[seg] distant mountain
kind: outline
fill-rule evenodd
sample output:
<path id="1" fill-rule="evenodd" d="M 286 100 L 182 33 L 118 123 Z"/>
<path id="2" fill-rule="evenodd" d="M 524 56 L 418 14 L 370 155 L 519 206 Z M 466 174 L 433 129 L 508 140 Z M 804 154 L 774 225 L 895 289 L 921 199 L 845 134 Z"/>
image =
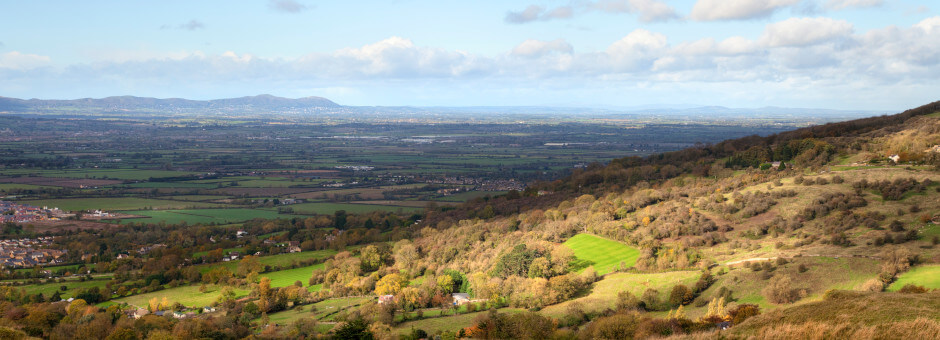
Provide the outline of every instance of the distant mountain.
<path id="1" fill-rule="evenodd" d="M 75 110 L 92 110 L 108 112 L 120 111 L 141 112 L 155 111 L 204 110 L 228 112 L 249 111 L 279 111 L 302 110 L 325 108 L 335 108 L 341 106 L 330 100 L 320 97 L 307 97 L 295 99 L 279 97 L 263 94 L 263 95 L 203 101 L 174 98 L 165 99 L 129 96 L 116 96 L 97 99 L 93 98 L 86 98 L 71 100 L 52 100 L 32 99 L 26 100 L 14 98 L 0 97 L 0 112 L 55 111 L 70 109 Z"/>

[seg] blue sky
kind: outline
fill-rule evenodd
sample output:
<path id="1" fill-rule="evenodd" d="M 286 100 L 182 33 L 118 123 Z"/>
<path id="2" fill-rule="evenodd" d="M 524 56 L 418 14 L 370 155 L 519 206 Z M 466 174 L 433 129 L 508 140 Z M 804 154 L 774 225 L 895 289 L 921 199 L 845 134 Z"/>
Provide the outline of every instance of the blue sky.
<path id="1" fill-rule="evenodd" d="M 74 98 L 125 95 L 210 99 L 268 93 L 287 97 L 324 96 L 345 105 L 407 105 L 426 106 L 529 105 L 619 107 L 671 104 L 721 105 L 732 107 L 770 106 L 900 110 L 940 99 L 940 6 L 928 1 L 884 0 L 686 0 L 456 1 L 341 1 L 257 0 L 239 1 L 0 1 L 0 96 L 27 98 Z"/>

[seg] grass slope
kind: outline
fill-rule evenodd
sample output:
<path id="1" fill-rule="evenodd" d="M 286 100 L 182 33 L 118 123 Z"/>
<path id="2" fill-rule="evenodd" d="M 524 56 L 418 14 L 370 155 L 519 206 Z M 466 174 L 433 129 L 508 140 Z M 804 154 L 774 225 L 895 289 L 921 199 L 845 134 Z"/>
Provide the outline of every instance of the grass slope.
<path id="1" fill-rule="evenodd" d="M 640 298 L 647 288 L 653 288 L 659 292 L 661 299 L 666 299 L 673 286 L 680 284 L 691 286 L 702 274 L 698 271 L 675 271 L 671 272 L 646 274 L 622 273 L 616 273 L 608 275 L 602 280 L 595 283 L 587 295 L 571 300 L 544 308 L 540 313 L 556 318 L 562 318 L 567 312 L 567 307 L 573 303 L 581 303 L 587 313 L 601 311 L 607 308 L 614 308 L 616 303 L 618 293 L 625 290 Z"/>
<path id="2" fill-rule="evenodd" d="M 913 268 L 899 276 L 896 282 L 895 282 L 887 289 L 890 291 L 896 291 L 901 289 L 904 285 L 911 284 L 925 287 L 929 289 L 940 289 L 940 265 L 926 265 Z"/>
<path id="3" fill-rule="evenodd" d="M 940 320 L 940 292 L 934 292 L 921 294 L 875 293 L 844 291 L 835 291 L 827 295 L 825 300 L 788 308 L 771 311 L 750 319 L 739 325 L 732 328 L 730 332 L 743 336 L 756 336 L 760 330 L 788 324 L 796 325 L 814 322 L 820 322 L 833 325 L 847 323 L 852 325 L 873 326 L 925 318 L 929 320 Z"/>
<path id="4" fill-rule="evenodd" d="M 638 250 L 618 242 L 610 240 L 589 234 L 578 234 L 564 242 L 564 245 L 573 250 L 576 257 L 583 262 L 574 265 L 584 267 L 580 270 L 592 265 L 599 276 L 612 272 L 622 261 L 629 267 L 635 264 L 640 254 Z"/>
<path id="5" fill-rule="evenodd" d="M 189 307 L 200 307 L 209 305 L 216 301 L 221 290 L 220 286 L 212 285 L 208 285 L 208 290 L 204 293 L 199 291 L 200 285 L 191 285 L 189 286 L 183 286 L 142 294 L 116 299 L 113 300 L 118 303 L 125 302 L 133 306 L 143 307 L 147 306 L 151 298 L 156 298 L 161 301 L 164 296 L 168 299 L 171 304 L 177 302 Z M 248 291 L 243 289 L 234 289 L 237 297 L 248 295 Z"/>

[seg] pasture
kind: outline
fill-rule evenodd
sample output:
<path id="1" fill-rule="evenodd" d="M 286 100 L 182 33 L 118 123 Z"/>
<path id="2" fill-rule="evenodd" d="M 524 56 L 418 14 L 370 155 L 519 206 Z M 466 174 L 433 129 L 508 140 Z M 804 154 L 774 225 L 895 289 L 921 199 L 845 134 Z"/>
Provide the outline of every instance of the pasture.
<path id="1" fill-rule="evenodd" d="M 636 262 L 640 254 L 638 250 L 622 243 L 592 235 L 582 233 L 575 236 L 562 243 L 573 251 L 578 260 L 572 264 L 578 271 L 582 271 L 588 267 L 593 266 L 598 275 L 604 275 L 614 271 L 622 262 L 627 267 L 633 266 Z"/>
<path id="2" fill-rule="evenodd" d="M 124 302 L 134 306 L 146 308 L 151 298 L 156 298 L 161 301 L 164 296 L 171 303 L 179 303 L 188 307 L 201 307 L 210 305 L 218 299 L 221 291 L 221 287 L 216 285 L 207 285 L 208 290 L 204 293 L 199 291 L 200 285 L 191 285 L 165 289 L 152 292 L 114 299 L 112 300 L 118 303 Z M 236 298 L 244 296 L 248 294 L 248 290 L 234 288 Z"/>
<path id="3" fill-rule="evenodd" d="M 230 209 L 195 209 L 173 210 L 131 211 L 122 211 L 125 213 L 144 216 L 149 218 L 124 219 L 121 223 L 155 223 L 164 222 L 168 224 L 179 224 L 184 222 L 188 224 L 194 224 L 198 223 L 207 224 L 212 223 L 221 224 L 241 222 L 257 218 L 269 219 L 286 218 L 295 217 L 292 215 L 280 214 L 276 211 L 272 210 L 241 208 L 232 208 Z M 207 204 L 200 202 L 188 202 L 196 204 Z"/>
<path id="4" fill-rule="evenodd" d="M 618 293 L 625 290 L 631 292 L 634 296 L 639 297 L 649 288 L 657 290 L 661 300 L 666 299 L 673 286 L 680 284 L 691 286 L 699 277 L 701 272 L 692 270 L 690 271 L 678 271 L 659 273 L 642 274 L 628 273 L 618 273 L 610 274 L 594 284 L 587 295 L 544 308 L 540 313 L 556 318 L 560 318 L 567 314 L 568 305 L 579 302 L 587 313 L 596 312 L 615 307 Z"/>
<path id="5" fill-rule="evenodd" d="M 940 289 L 940 265 L 935 264 L 933 265 L 923 265 L 911 268 L 910 270 L 900 275 L 896 281 L 888 287 L 888 291 L 899 291 L 904 285 L 911 284 L 919 286 L 923 286 L 929 289 Z"/>

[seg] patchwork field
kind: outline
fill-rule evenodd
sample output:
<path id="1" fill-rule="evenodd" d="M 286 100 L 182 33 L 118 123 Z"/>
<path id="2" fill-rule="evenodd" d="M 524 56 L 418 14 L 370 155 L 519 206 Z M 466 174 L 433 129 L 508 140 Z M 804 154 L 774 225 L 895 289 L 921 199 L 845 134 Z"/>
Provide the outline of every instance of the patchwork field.
<path id="1" fill-rule="evenodd" d="M 159 209 L 211 208 L 225 207 L 225 205 L 212 203 L 198 202 L 185 202 L 169 200 L 140 198 L 132 197 L 112 197 L 110 198 L 83 198 L 61 199 L 35 200 L 29 200 L 19 201 L 19 203 L 42 207 L 42 206 L 55 207 L 68 211 L 97 210 L 97 209 L 109 211 L 130 210 Z M 130 213 L 136 214 L 139 212 L 135 211 Z"/>
<path id="2" fill-rule="evenodd" d="M 296 214 L 331 214 L 339 210 L 344 210 L 348 213 L 365 213 L 373 211 L 387 211 L 420 212 L 424 208 L 383 205 L 344 203 L 313 202 L 315 203 L 306 203 L 290 205 Z"/>
<path id="3" fill-rule="evenodd" d="M 592 265 L 599 276 L 613 271 L 623 262 L 627 268 L 635 264 L 640 254 L 638 250 L 622 243 L 589 234 L 578 234 L 564 242 L 563 244 L 574 251 L 575 256 L 580 260 L 572 265 L 583 270 Z"/>

